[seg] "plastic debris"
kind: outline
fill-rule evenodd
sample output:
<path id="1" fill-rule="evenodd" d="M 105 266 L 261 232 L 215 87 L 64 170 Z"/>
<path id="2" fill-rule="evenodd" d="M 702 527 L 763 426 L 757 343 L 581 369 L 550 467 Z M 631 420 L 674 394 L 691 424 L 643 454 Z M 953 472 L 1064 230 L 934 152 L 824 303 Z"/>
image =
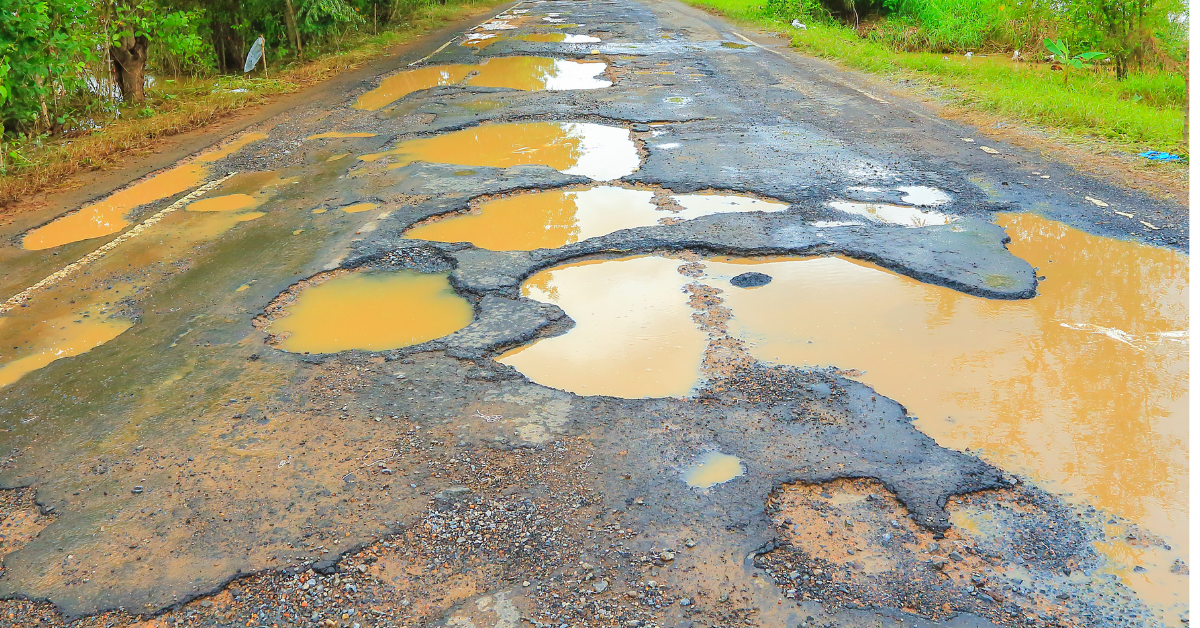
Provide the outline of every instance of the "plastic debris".
<path id="1" fill-rule="evenodd" d="M 801 23 L 798 19 L 794 19 L 791 24 L 792 27 L 797 29 L 804 30 L 808 30 L 805 24 Z"/>
<path id="2" fill-rule="evenodd" d="M 1020 59 L 1020 53 L 1019 49 L 1015 50 L 1014 51 L 1012 57 L 1012 61 L 1019 61 Z"/>
<path id="3" fill-rule="evenodd" d="M 1156 161 L 1179 161 L 1182 159 L 1180 156 L 1165 152 L 1155 151 L 1146 151 L 1138 154 L 1141 157 Z"/>
<path id="4" fill-rule="evenodd" d="M 986 146 L 980 146 L 980 149 L 986 153 L 991 154 L 999 154 L 1000 151 L 994 149 Z"/>
<path id="5" fill-rule="evenodd" d="M 971 52 L 967 52 L 964 56 L 969 59 L 973 57 L 973 53 Z"/>

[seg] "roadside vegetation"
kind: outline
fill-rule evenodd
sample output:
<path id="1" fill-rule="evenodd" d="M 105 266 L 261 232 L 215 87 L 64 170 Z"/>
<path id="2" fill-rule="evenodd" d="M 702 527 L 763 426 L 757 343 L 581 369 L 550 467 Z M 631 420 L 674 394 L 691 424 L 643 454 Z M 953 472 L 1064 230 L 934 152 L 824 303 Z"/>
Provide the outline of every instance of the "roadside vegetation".
<path id="1" fill-rule="evenodd" d="M 149 149 L 159 138 L 190 130 L 278 94 L 292 92 L 380 56 L 386 48 L 412 39 L 470 11 L 498 4 L 499 0 L 29 0 L 0 15 L 0 207 L 61 182 L 74 173 L 116 164 L 131 151 Z M 266 42 L 266 72 L 262 61 L 249 75 L 242 72 L 247 53 L 260 35 Z"/>
<path id="2" fill-rule="evenodd" d="M 1188 155 L 1187 130 L 1188 84 L 1185 76 L 1188 62 L 1187 5 L 1180 0 L 847 0 L 684 0 L 740 21 L 785 33 L 797 50 L 863 71 L 918 81 L 935 88 L 955 104 L 1086 137 L 1097 138 L 1117 149 L 1139 152 L 1149 150 Z M 1053 53 L 1059 40 L 1069 47 L 1070 58 L 1083 54 L 1078 65 Z"/>

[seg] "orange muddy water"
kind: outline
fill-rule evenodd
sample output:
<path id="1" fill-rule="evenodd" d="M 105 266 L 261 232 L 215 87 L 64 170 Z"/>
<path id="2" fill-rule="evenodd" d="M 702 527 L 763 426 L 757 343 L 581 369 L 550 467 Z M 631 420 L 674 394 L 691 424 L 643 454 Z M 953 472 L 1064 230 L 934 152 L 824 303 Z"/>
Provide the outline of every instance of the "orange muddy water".
<path id="1" fill-rule="evenodd" d="M 683 287 L 693 280 L 678 273 L 680 261 L 657 257 L 637 257 L 614 260 L 581 262 L 549 269 L 533 275 L 522 285 L 522 295 L 562 307 L 577 325 L 568 333 L 513 350 L 500 357 L 498 361 L 515 367 L 535 382 L 583 395 L 605 395 L 630 398 L 686 396 L 696 383 L 707 336 L 693 324 Z"/>
<path id="2" fill-rule="evenodd" d="M 78 241 L 110 235 L 120 231 L 130 224 L 128 216 L 131 211 L 143 205 L 169 197 L 199 185 L 208 174 L 207 165 L 236 152 L 248 144 L 266 138 L 264 133 L 247 133 L 226 146 L 202 154 L 190 162 L 177 166 L 113 194 L 101 201 L 86 206 L 29 232 L 23 239 L 22 246 L 29 250 L 43 250 Z"/>
<path id="3" fill-rule="evenodd" d="M 0 387 L 8 386 L 27 374 L 43 367 L 56 360 L 84 353 L 113 339 L 134 325 L 131 320 L 119 318 L 106 318 L 102 307 L 94 307 L 84 312 L 67 314 L 44 320 L 22 321 L 7 317 L 0 319 L 0 325 L 10 326 L 24 324 L 30 325 L 14 341 L 19 342 L 24 341 L 25 347 L 10 345 L 11 349 L 19 351 L 24 355 L 0 365 Z M 7 340 L 13 337 L 5 334 Z M 10 352 L 5 350 L 0 356 Z"/>
<path id="4" fill-rule="evenodd" d="M 238 193 L 206 198 L 192 202 L 185 207 L 186 211 L 201 212 L 207 212 L 234 211 L 252 208 L 259 204 L 259 200 L 247 194 Z"/>
<path id="5" fill-rule="evenodd" d="M 380 206 L 376 203 L 364 202 L 346 206 L 341 208 L 345 213 L 357 213 L 371 210 Z"/>
<path id="6" fill-rule="evenodd" d="M 426 274 L 405 271 L 401 272 L 362 272 L 343 275 L 306 289 L 287 307 L 288 315 L 273 321 L 269 327 L 272 334 L 287 336 L 278 344 L 284 350 L 300 353 L 330 353 L 354 349 L 377 351 L 405 347 L 442 337 L 468 325 L 474 317 L 472 305 L 452 292 L 446 274 Z"/>
<path id="7" fill-rule="evenodd" d="M 653 192 L 605 186 L 582 190 L 558 190 L 523 194 L 482 202 L 468 214 L 451 216 L 415 227 L 405 234 L 409 238 L 445 242 L 469 242 L 478 247 L 491 250 L 532 250 L 540 248 L 554 248 L 628 228 L 658 224 L 658 220 L 673 215 L 657 208 L 653 202 Z"/>
<path id="8" fill-rule="evenodd" d="M 542 164 L 568 174 L 577 174 L 601 181 L 613 180 L 633 173 L 640 166 L 640 159 L 630 133 L 627 129 L 590 123 L 534 122 L 487 124 L 426 138 L 409 139 L 391 150 L 362 156 L 361 160 L 371 162 L 387 157 L 394 158 L 388 168 L 397 168 L 418 161 L 470 166 L 508 167 L 530 164 Z"/>
<path id="9" fill-rule="evenodd" d="M 694 488 L 709 488 L 715 485 L 726 482 L 736 477 L 743 475 L 744 469 L 737 457 L 714 451 L 703 455 L 684 471 L 683 478 L 688 485 Z"/>
<path id="10" fill-rule="evenodd" d="M 402 72 L 383 79 L 379 87 L 360 96 L 353 106 L 358 109 L 373 111 L 386 106 L 414 92 L 439 86 L 462 85 L 509 88 L 524 91 L 590 89 L 609 87 L 612 82 L 598 77 L 608 66 L 603 62 L 583 62 L 544 57 L 514 56 L 489 58 L 476 65 L 454 64 L 425 67 Z"/>
<path id="11" fill-rule="evenodd" d="M 1132 551 L 1122 542 L 1106 552 L 1123 578 L 1159 606 L 1186 602 L 1186 577 L 1168 571 L 1174 558 L 1187 558 L 1188 256 L 1171 250 L 1090 235 L 1036 215 L 998 215 L 1013 241 L 1008 247 L 1046 276 L 1035 299 L 1020 301 L 989 300 L 930 285 L 860 262 L 836 257 L 706 260 L 699 283 L 721 289 L 724 306 L 731 308 L 730 334 L 745 341 L 750 352 L 762 361 L 860 370 L 858 379 L 907 407 L 918 427 L 946 447 L 971 450 L 1000 467 L 1035 478 L 1044 488 L 1121 516 L 1165 540 L 1172 550 L 1150 546 Z M 683 395 L 698 382 L 705 339 L 692 321 L 676 259 L 644 257 L 557 267 L 533 275 L 522 291 L 529 297 L 560 305 L 578 324 L 567 333 L 511 352 L 501 359 L 540 383 L 582 394 L 602 394 L 632 398 Z M 734 288 L 728 279 L 749 270 L 772 275 L 772 283 L 753 289 Z"/>

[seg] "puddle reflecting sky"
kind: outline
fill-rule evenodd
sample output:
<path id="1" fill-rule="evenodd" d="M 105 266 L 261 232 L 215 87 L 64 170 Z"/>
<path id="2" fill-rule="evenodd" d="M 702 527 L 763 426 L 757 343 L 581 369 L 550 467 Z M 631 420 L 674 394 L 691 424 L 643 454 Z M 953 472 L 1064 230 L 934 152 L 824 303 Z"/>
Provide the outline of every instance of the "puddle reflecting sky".
<path id="1" fill-rule="evenodd" d="M 465 327 L 473 318 L 473 307 L 451 290 L 446 274 L 427 274 L 406 271 L 402 272 L 360 272 L 343 275 L 305 289 L 287 308 L 288 315 L 274 320 L 268 329 L 273 335 L 287 335 L 278 345 L 289 352 L 329 353 L 357 349 L 377 351 L 405 347 L 441 337 Z"/>
<path id="2" fill-rule="evenodd" d="M 653 192 L 605 186 L 582 190 L 558 190 L 516 195 L 483 202 L 469 214 L 453 216 L 420 225 L 406 232 L 406 237 L 440 242 L 470 242 L 478 247 L 493 250 L 531 250 L 541 248 L 554 248 L 623 229 L 657 224 L 659 219 L 673 215 L 653 205 Z"/>
<path id="3" fill-rule="evenodd" d="M 1094 236 L 1034 215 L 1002 215 L 997 218 L 1014 240 L 1008 247 L 1047 277 L 1035 299 L 1024 301 L 989 300 L 926 284 L 860 262 L 839 258 L 704 261 L 706 275 L 697 281 L 723 290 L 724 305 L 734 311 L 729 333 L 746 341 L 750 352 L 764 361 L 862 370 L 860 380 L 907 407 L 919 428 L 947 447 L 975 451 L 998 466 L 1035 477 L 1044 488 L 1130 519 L 1174 546 L 1166 555 L 1112 556 L 1125 564 L 1124 578 L 1145 580 L 1139 587 L 1181 591 L 1187 578 L 1167 572 L 1172 559 L 1187 556 L 1188 257 L 1175 251 Z M 579 324 L 565 335 L 539 342 L 503 359 L 537 382 L 578 393 L 634 397 L 683 395 L 697 381 L 705 339 L 691 319 L 678 260 L 645 257 L 550 269 L 532 277 L 524 291 L 529 297 L 558 304 Z M 729 279 L 749 269 L 774 277 L 770 284 L 749 290 L 732 287 Z M 644 363 L 653 365 L 653 377 L 640 378 Z M 669 348 L 671 358 L 656 362 L 655 356 Z M 1147 573 L 1132 573 L 1135 564 L 1148 568 Z"/>
<path id="4" fill-rule="evenodd" d="M 418 161 L 468 166 L 507 167 L 529 164 L 542 164 L 565 173 L 582 175 L 598 181 L 614 180 L 632 173 L 640 167 L 640 159 L 630 133 L 627 129 L 590 123 L 534 122 L 487 124 L 429 137 L 409 140 L 386 152 L 364 155 L 359 159 L 370 162 L 388 156 L 394 157 L 390 168 L 397 168 Z"/>
<path id="5" fill-rule="evenodd" d="M 129 226 L 128 214 L 137 207 L 169 197 L 199 185 L 208 174 L 207 165 L 236 152 L 246 145 L 265 138 L 265 133 L 247 133 L 226 146 L 202 154 L 190 162 L 177 166 L 113 194 L 101 201 L 88 205 L 73 213 L 61 217 L 39 228 L 32 230 L 23 238 L 22 245 L 27 250 L 42 250 L 73 242 L 114 234 Z"/>
<path id="6" fill-rule="evenodd" d="M 695 384 L 707 337 L 696 326 L 682 288 L 692 280 L 676 271 L 683 262 L 659 257 L 636 257 L 617 260 L 581 262 L 538 272 L 522 285 L 524 296 L 561 306 L 577 324 L 570 332 L 517 349 L 499 358 L 500 362 L 513 366 L 536 382 L 582 395 L 605 395 L 630 398 L 686 396 Z"/>
<path id="7" fill-rule="evenodd" d="M 729 195 L 688 195 L 671 197 L 683 208 L 680 212 L 660 209 L 653 202 L 654 192 L 607 186 L 599 186 L 582 190 L 555 190 L 516 195 L 482 202 L 469 213 L 444 217 L 410 229 L 405 236 L 409 238 L 445 242 L 468 242 L 488 250 L 532 250 L 540 248 L 553 248 L 626 229 L 656 225 L 664 218 L 690 219 L 709 214 L 744 211 L 776 211 L 788 208 L 787 204 L 762 201 L 752 198 Z"/>
<path id="8" fill-rule="evenodd" d="M 382 108 L 414 92 L 439 86 L 462 85 L 485 87 L 499 87 L 530 91 L 550 90 L 595 89 L 611 86 L 611 82 L 598 76 L 608 67 L 605 62 L 585 62 L 542 57 L 515 56 L 489 58 L 476 65 L 466 64 L 451 64 L 425 67 L 402 72 L 383 79 L 379 87 L 364 94 L 354 103 L 354 108 L 372 111 Z"/>
<path id="9" fill-rule="evenodd" d="M 908 227 L 922 227 L 948 224 L 958 219 L 956 216 L 928 210 L 922 210 L 914 207 L 894 205 L 881 203 L 866 203 L 843 201 L 835 201 L 830 203 L 831 207 L 840 211 L 864 217 L 873 222 L 898 225 Z M 921 196 L 920 200 L 929 201 L 929 196 Z"/>

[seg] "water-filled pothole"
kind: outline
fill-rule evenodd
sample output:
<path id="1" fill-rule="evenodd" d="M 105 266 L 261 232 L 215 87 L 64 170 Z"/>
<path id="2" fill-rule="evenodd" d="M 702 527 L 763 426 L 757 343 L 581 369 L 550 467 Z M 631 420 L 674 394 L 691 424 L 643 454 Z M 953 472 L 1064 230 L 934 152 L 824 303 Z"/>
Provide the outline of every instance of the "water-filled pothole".
<path id="1" fill-rule="evenodd" d="M 914 228 L 948 224 L 959 219 L 958 216 L 930 210 L 923 210 L 915 207 L 903 206 L 881 203 L 867 203 L 844 201 L 835 201 L 830 203 L 831 207 L 840 211 L 864 217 L 873 222 L 897 225 Z"/>
<path id="2" fill-rule="evenodd" d="M 598 37 L 588 35 L 557 32 L 558 33 L 530 33 L 514 36 L 506 36 L 495 33 L 469 33 L 460 45 L 478 50 L 500 41 L 511 40 L 541 43 L 564 43 L 568 44 L 597 43 L 603 41 Z"/>
<path id="3" fill-rule="evenodd" d="M 542 248 L 555 248 L 625 229 L 662 224 L 671 219 L 689 219 L 709 214 L 739 211 L 777 211 L 788 208 L 785 204 L 732 195 L 701 194 L 672 196 L 676 208 L 659 208 L 654 201 L 654 192 L 610 186 L 598 186 L 585 189 L 543 191 L 487 200 L 476 205 L 470 213 L 441 217 L 410 229 L 405 235 L 409 238 L 445 242 L 469 242 L 478 247 L 491 250 L 532 250 Z"/>
<path id="4" fill-rule="evenodd" d="M 710 451 L 701 456 L 683 472 L 683 479 L 690 487 L 705 489 L 730 480 L 744 474 L 744 469 L 738 457 L 714 451 Z"/>
<path id="5" fill-rule="evenodd" d="M 600 181 L 614 180 L 635 172 L 641 164 L 636 146 L 628 129 L 591 123 L 547 122 L 486 124 L 435 136 L 404 141 L 391 150 L 362 156 L 360 160 L 372 162 L 385 157 L 395 158 L 388 168 L 396 168 L 418 161 L 459 165 L 508 168 L 517 165 L 542 164 L 567 174 L 576 174 Z"/>
<path id="6" fill-rule="evenodd" d="M 298 286 L 268 307 L 266 330 L 272 335 L 274 344 L 284 350 L 297 353 L 331 353 L 355 349 L 377 351 L 401 348 L 433 340 L 457 331 L 468 325 L 473 318 L 473 306 L 451 290 L 447 274 L 428 274 L 411 271 L 388 272 L 366 271 L 342 274 L 314 285 Z"/>
<path id="7" fill-rule="evenodd" d="M 606 63 L 599 61 L 576 61 L 544 57 L 514 56 L 489 58 L 476 65 L 466 64 L 453 64 L 425 67 L 401 72 L 383 79 L 379 87 L 360 96 L 354 104 L 354 108 L 371 111 L 378 110 L 414 92 L 440 86 L 461 85 L 510 88 L 524 91 L 594 89 L 611 86 L 611 82 L 599 76 L 608 68 Z"/>
<path id="8" fill-rule="evenodd" d="M 1090 235 L 1035 215 L 1000 215 L 999 219 L 1013 240 L 1007 247 L 1046 275 L 1034 300 L 990 300 L 923 283 L 862 262 L 840 258 L 711 259 L 689 267 L 697 283 L 719 291 L 720 304 L 730 310 L 729 335 L 744 342 L 749 353 L 764 362 L 855 369 L 858 379 L 907 407 L 919 428 L 945 446 L 977 452 L 996 465 L 1037 478 L 1045 488 L 1120 515 L 1166 539 L 1174 549 L 1158 559 L 1142 558 L 1160 584 L 1187 580 L 1168 571 L 1175 556 L 1186 557 L 1188 372 L 1187 256 L 1171 250 Z M 565 334 L 510 352 L 500 359 L 540 383 L 585 395 L 603 394 L 628 398 L 682 396 L 700 381 L 706 338 L 692 318 L 680 261 L 657 256 L 560 266 L 540 272 L 525 282 L 524 295 L 561 306 L 578 324 Z M 733 288 L 730 280 L 749 271 L 770 275 L 771 282 L 753 289 Z"/>
<path id="9" fill-rule="evenodd" d="M 497 358 L 539 383 L 583 395 L 604 395 L 629 398 L 686 396 L 697 382 L 707 337 L 692 322 L 692 311 L 681 291 L 692 280 L 676 271 L 681 261 L 658 257 L 641 256 L 612 260 L 578 262 L 549 269 L 533 275 L 522 285 L 523 296 L 558 305 L 577 323 L 569 332 L 519 348 Z"/>
<path id="10" fill-rule="evenodd" d="M 78 241 L 114 234 L 129 225 L 128 214 L 136 208 L 174 195 L 200 184 L 208 174 L 207 165 L 234 153 L 248 144 L 266 138 L 264 133 L 247 133 L 228 145 L 202 154 L 190 162 L 177 166 L 113 194 L 103 200 L 86 206 L 27 233 L 22 241 L 23 248 L 30 250 L 42 250 Z"/>

